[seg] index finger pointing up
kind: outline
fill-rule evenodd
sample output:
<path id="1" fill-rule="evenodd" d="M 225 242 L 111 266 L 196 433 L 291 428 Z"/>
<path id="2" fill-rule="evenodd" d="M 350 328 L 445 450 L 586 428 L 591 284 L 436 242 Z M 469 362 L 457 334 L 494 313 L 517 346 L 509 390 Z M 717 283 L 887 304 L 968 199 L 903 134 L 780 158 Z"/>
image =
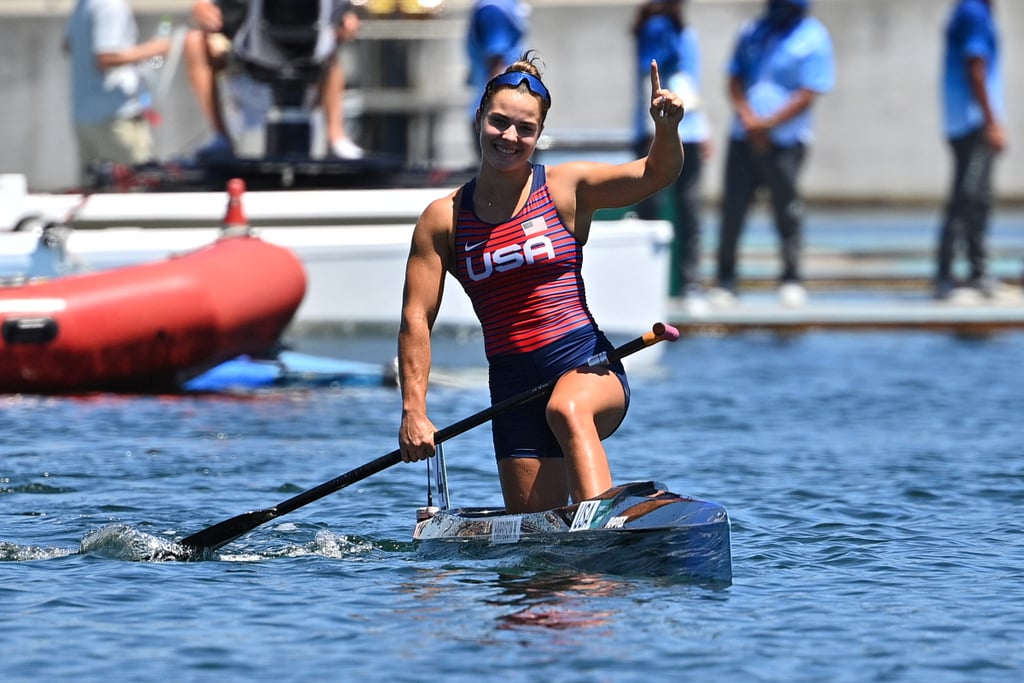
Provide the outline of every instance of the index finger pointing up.
<path id="1" fill-rule="evenodd" d="M 652 59 L 650 67 L 650 75 L 652 90 L 652 96 L 656 94 L 661 88 L 659 72 L 656 60 Z"/>

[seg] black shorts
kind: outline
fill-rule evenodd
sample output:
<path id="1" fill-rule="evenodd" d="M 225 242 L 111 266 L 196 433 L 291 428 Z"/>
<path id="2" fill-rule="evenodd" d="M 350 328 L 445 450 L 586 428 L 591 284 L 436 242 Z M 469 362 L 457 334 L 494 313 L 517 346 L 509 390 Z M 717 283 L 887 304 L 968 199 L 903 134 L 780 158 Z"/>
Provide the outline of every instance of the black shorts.
<path id="1" fill-rule="evenodd" d="M 586 364 L 589 359 L 599 353 L 612 351 L 614 347 L 601 332 L 591 327 L 584 327 L 532 352 L 497 356 L 489 360 L 489 378 L 492 404 L 537 386 L 568 371 Z M 492 419 L 492 432 L 496 459 L 515 457 L 564 457 L 560 447 L 546 420 L 546 400 L 540 398 L 508 410 Z M 623 387 L 627 410 L 630 397 L 629 384 L 621 361 L 617 360 L 605 366 L 618 377 Z"/>

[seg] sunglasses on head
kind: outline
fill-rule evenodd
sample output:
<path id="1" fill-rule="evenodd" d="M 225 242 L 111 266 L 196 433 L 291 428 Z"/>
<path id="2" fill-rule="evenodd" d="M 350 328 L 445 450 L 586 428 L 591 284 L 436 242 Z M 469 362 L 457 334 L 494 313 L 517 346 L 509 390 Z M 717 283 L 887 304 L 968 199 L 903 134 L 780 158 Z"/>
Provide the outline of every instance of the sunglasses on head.
<path id="1" fill-rule="evenodd" d="M 495 90 L 501 86 L 505 86 L 518 87 L 525 82 L 529 90 L 536 95 L 541 96 L 549 109 L 551 106 L 551 97 L 549 91 L 539 79 L 525 72 L 517 71 L 502 74 L 492 79 L 485 88 L 485 92 Z"/>

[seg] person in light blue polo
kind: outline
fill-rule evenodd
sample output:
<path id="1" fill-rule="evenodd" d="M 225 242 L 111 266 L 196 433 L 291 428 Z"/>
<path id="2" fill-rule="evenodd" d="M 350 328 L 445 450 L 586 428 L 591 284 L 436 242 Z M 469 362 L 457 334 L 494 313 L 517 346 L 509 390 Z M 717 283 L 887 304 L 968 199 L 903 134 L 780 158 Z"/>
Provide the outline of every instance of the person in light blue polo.
<path id="1" fill-rule="evenodd" d="M 939 299 L 948 298 L 954 289 L 953 262 L 955 249 L 960 241 L 965 244 L 970 273 L 970 285 L 986 297 L 995 296 L 1000 284 L 987 274 L 986 233 L 992 201 L 992 174 L 995 157 L 1006 147 L 1004 90 L 1000 70 L 999 40 L 993 10 L 993 0 L 957 0 L 945 29 L 945 53 L 942 77 L 944 130 L 953 154 L 953 182 L 940 230 L 934 295 Z"/>
<path id="2" fill-rule="evenodd" d="M 166 54 L 171 46 L 168 37 L 158 37 L 139 43 L 135 17 L 127 0 L 78 0 L 67 22 L 63 48 L 70 58 L 72 118 L 83 178 L 88 182 L 93 165 L 109 162 L 129 165 L 146 163 L 154 158 L 154 144 L 149 121 L 145 117 L 151 98 L 138 67 L 148 59 Z"/>
<path id="3" fill-rule="evenodd" d="M 468 105 L 468 114 L 471 122 L 475 122 L 477 109 L 486 84 L 494 77 L 502 73 L 508 65 L 515 63 L 526 49 L 525 44 L 528 28 L 529 6 L 521 0 L 475 0 L 469 14 L 466 38 L 466 46 L 469 63 L 469 74 L 468 81 L 473 90 Z M 474 153 L 478 153 L 478 142 L 474 125 L 472 140 Z"/>
<path id="4" fill-rule="evenodd" d="M 649 198 L 637 206 L 637 214 L 642 219 L 649 220 L 663 218 L 666 205 L 671 205 L 679 282 L 674 282 L 670 295 L 681 295 L 687 307 L 701 306 L 700 265 L 701 241 L 701 207 L 700 184 L 704 162 L 710 154 L 710 127 L 700 102 L 700 54 L 696 30 L 686 20 L 684 9 L 685 0 L 649 0 L 637 9 L 632 29 L 637 57 L 635 78 L 636 92 L 634 111 L 633 139 L 635 155 L 639 158 L 647 155 L 653 138 L 654 126 L 649 113 L 650 94 L 650 62 L 655 61 L 667 87 L 682 96 L 686 112 L 678 130 L 684 153 L 684 164 L 679 176 L 671 186 Z"/>
<path id="5" fill-rule="evenodd" d="M 801 235 L 803 208 L 796 183 L 814 133 L 811 107 L 818 96 L 832 90 L 835 80 L 834 54 L 829 32 L 821 22 L 809 15 L 810 0 L 767 0 L 764 14 L 743 26 L 728 66 L 730 100 L 735 112 L 727 152 L 717 262 L 717 301 L 731 302 L 737 291 L 737 255 L 740 236 L 751 202 L 762 185 L 770 191 L 775 223 L 780 239 L 781 267 L 779 295 L 785 305 L 801 305 L 806 297 L 800 274 Z"/>

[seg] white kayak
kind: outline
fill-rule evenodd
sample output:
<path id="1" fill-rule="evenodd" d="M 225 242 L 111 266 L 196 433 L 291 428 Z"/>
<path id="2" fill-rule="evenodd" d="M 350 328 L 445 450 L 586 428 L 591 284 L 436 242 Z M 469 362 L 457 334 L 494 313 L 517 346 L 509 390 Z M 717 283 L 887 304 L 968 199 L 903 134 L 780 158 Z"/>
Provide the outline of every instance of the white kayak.
<path id="1" fill-rule="evenodd" d="M 648 481 L 616 486 L 594 498 L 576 504 L 536 513 L 511 514 L 503 509 L 489 508 L 423 509 L 413 535 L 424 553 L 438 557 L 457 555 L 479 558 L 519 557 L 587 571 L 631 575 L 679 576 L 718 582 L 730 582 L 732 577 L 730 533 L 730 520 L 726 509 L 717 503 L 690 498 L 670 492 L 663 483 Z"/>

